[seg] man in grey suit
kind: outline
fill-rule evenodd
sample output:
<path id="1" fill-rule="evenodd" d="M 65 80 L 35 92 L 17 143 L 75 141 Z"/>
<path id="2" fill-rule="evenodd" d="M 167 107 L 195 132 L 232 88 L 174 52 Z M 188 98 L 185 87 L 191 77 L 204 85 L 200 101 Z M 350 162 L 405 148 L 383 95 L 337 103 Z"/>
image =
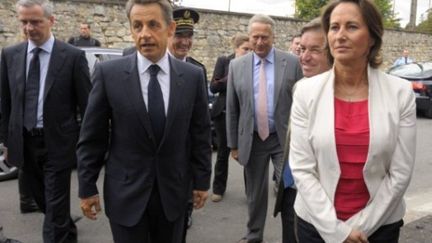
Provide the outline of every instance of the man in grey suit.
<path id="1" fill-rule="evenodd" d="M 275 21 L 266 15 L 255 15 L 250 19 L 248 27 L 249 38 L 254 51 L 231 62 L 229 70 L 227 89 L 227 106 L 226 110 L 227 124 L 227 138 L 232 157 L 245 167 L 246 189 L 249 217 L 247 225 L 247 234 L 238 242 L 262 242 L 263 238 L 268 199 L 268 176 L 269 160 L 272 159 L 278 182 L 283 164 L 282 158 L 292 97 L 292 89 L 296 81 L 302 78 L 302 73 L 298 58 L 293 55 L 279 50 L 273 47 Z"/>
<path id="2" fill-rule="evenodd" d="M 101 63 L 96 66 L 93 78 L 94 87 L 90 94 L 87 114 L 84 118 L 77 150 L 78 158 L 79 194 L 84 215 L 91 219 L 96 219 L 101 206 L 96 182 L 100 171 L 105 166 L 104 194 L 106 214 L 109 220 L 115 243 L 181 243 L 183 234 L 184 218 L 190 190 L 190 182 L 193 181 L 193 200 L 195 208 L 203 207 L 208 195 L 207 191 L 210 185 L 211 168 L 210 121 L 203 73 L 200 68 L 169 56 L 167 52 L 167 41 L 174 33 L 176 25 L 172 17 L 172 9 L 169 0 L 129 0 L 126 5 L 126 10 L 130 23 L 130 29 L 137 48 L 135 53 L 118 59 Z"/>
<path id="3" fill-rule="evenodd" d="M 43 239 L 44 243 L 77 242 L 77 230 L 75 224 L 70 216 L 70 181 L 72 168 L 76 167 L 76 157 L 75 150 L 80 128 L 77 119 L 78 109 L 84 115 L 91 86 L 88 66 L 84 51 L 78 49 L 55 38 L 51 31 L 54 22 L 53 7 L 47 0 L 18 0 L 17 5 L 17 12 L 21 27 L 27 40 L 18 44 L 3 49 L 1 59 L 1 121 L 0 140 L 7 147 L 8 157 L 8 162 L 21 168 L 26 177 L 36 202 L 41 210 L 45 215 L 43 227 Z"/>

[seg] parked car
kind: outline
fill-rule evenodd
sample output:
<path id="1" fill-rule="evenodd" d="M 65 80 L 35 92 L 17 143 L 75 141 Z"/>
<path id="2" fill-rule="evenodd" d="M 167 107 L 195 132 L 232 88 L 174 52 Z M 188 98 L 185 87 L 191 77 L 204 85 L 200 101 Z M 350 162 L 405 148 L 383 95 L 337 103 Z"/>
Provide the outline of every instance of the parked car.
<path id="1" fill-rule="evenodd" d="M 423 62 L 421 63 L 412 63 L 398 66 L 390 68 L 388 73 L 408 80 L 412 83 L 412 87 L 416 95 L 416 100 L 417 110 L 423 113 L 427 118 L 432 118 L 432 62 Z"/>
<path id="2" fill-rule="evenodd" d="M 88 63 L 90 74 L 92 74 L 94 70 L 95 64 L 104 61 L 118 58 L 122 57 L 122 54 L 123 50 L 118 48 L 111 48 L 91 47 L 78 47 L 81 49 L 85 52 Z"/>

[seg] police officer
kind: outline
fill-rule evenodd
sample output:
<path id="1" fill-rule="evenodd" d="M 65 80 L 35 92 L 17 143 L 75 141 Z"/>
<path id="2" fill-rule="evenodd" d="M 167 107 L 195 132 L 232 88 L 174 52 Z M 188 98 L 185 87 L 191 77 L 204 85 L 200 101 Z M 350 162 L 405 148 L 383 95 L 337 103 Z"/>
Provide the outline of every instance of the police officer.
<path id="1" fill-rule="evenodd" d="M 188 8 L 178 8 L 173 10 L 173 17 L 176 23 L 176 28 L 174 36 L 168 40 L 168 51 L 171 56 L 183 61 L 187 62 L 202 68 L 204 77 L 205 77 L 206 87 L 208 83 L 207 78 L 207 74 L 205 66 L 201 63 L 195 59 L 188 55 L 191 49 L 193 44 L 194 26 L 199 20 L 199 14 L 195 10 Z M 185 242 L 187 229 L 192 225 L 192 214 L 193 208 L 192 193 L 191 189 L 191 193 L 187 208 L 187 213 L 185 217 L 185 222 L 184 235 L 183 242 Z"/>
<path id="2" fill-rule="evenodd" d="M 177 24 L 175 34 L 172 38 L 169 39 L 168 46 L 168 50 L 170 55 L 176 58 L 195 65 L 203 69 L 206 82 L 207 84 L 207 75 L 205 66 L 201 63 L 195 59 L 188 55 L 192 47 L 193 43 L 194 30 L 194 26 L 199 20 L 199 14 L 195 10 L 188 8 L 178 8 L 173 11 L 173 17 Z"/>

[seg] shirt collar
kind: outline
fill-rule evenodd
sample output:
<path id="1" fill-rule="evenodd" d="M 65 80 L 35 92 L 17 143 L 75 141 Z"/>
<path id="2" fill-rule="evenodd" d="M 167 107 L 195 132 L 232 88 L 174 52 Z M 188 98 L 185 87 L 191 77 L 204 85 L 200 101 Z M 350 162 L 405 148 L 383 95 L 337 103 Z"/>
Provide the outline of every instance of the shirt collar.
<path id="1" fill-rule="evenodd" d="M 150 66 L 150 65 L 155 64 L 157 64 L 160 68 L 163 73 L 168 74 L 169 70 L 169 63 L 168 54 L 166 51 L 165 53 L 161 59 L 156 63 L 154 63 L 149 60 L 145 57 L 138 51 L 137 50 L 137 54 L 138 66 L 143 68 L 140 70 L 140 74 L 141 74 L 145 73 Z"/>
<path id="2" fill-rule="evenodd" d="M 272 47 L 272 48 L 268 54 L 264 59 L 269 63 L 274 63 L 274 47 Z M 254 63 L 255 65 L 259 65 L 260 63 L 261 57 L 260 57 L 255 53 L 253 53 L 254 59 Z"/>
<path id="3" fill-rule="evenodd" d="M 54 45 L 55 39 L 53 35 L 51 34 L 50 38 L 44 43 L 40 46 L 39 47 L 40 48 L 47 53 L 51 53 Z M 28 53 L 32 52 L 34 48 L 38 47 L 34 42 L 30 40 L 28 42 L 27 54 Z"/>

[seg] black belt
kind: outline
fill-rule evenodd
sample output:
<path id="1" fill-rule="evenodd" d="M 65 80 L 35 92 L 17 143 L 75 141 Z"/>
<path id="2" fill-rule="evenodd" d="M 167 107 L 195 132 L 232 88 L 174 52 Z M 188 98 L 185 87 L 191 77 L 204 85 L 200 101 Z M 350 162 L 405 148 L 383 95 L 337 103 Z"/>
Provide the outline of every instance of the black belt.
<path id="1" fill-rule="evenodd" d="M 42 136 L 44 135 L 44 131 L 43 128 L 34 128 L 29 131 L 28 130 L 24 128 L 24 134 L 27 136 L 34 137 L 38 136 Z"/>

